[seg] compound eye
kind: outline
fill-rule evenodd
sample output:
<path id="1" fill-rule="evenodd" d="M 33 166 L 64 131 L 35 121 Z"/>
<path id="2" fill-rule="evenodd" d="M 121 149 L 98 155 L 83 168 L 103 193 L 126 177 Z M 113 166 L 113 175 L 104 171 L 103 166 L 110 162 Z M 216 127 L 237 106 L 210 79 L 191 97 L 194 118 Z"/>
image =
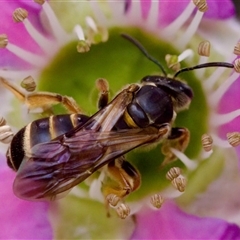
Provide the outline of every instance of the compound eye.
<path id="1" fill-rule="evenodd" d="M 185 84 L 186 85 L 182 85 L 180 88 L 181 92 L 182 92 L 190 99 L 192 99 L 194 95 L 192 90 L 190 86 L 189 88 L 189 86 Z"/>

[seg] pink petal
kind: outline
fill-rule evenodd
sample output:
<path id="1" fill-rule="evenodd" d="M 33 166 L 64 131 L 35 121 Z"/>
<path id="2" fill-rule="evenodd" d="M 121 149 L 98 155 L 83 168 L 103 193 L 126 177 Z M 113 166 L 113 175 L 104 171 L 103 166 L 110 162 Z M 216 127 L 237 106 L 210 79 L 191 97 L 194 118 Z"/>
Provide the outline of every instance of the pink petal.
<path id="1" fill-rule="evenodd" d="M 189 0 L 162 1 L 160 0 L 159 9 L 159 23 L 162 24 L 167 24 L 175 20 L 182 12 L 185 9 L 189 2 Z M 216 0 L 212 0 L 207 2 L 209 7 L 207 12 L 203 15 L 207 18 L 214 19 L 225 19 L 230 17 L 235 16 L 235 9 L 233 4 L 231 0 L 221 0 L 223 1 Z M 141 0 L 142 11 L 142 15 L 144 19 L 146 19 L 148 15 L 150 8 L 152 0 Z M 131 6 L 131 0 L 126 0 L 126 12 Z"/>
<path id="2" fill-rule="evenodd" d="M 186 213 L 181 210 L 172 202 L 165 202 L 160 210 L 149 210 L 151 209 L 141 211 L 136 217 L 136 228 L 131 238 L 132 239 L 240 239 L 240 229 L 237 225 L 229 223 L 223 220 L 214 218 L 206 218 L 194 216 Z"/>
<path id="3" fill-rule="evenodd" d="M 0 239 L 53 239 L 53 234 L 52 229 L 49 221 L 48 216 L 49 203 L 45 202 L 30 202 L 21 200 L 14 196 L 12 190 L 12 185 L 15 175 L 13 171 L 7 167 L 5 161 L 5 157 L 0 156 L 0 219 Z"/>
<path id="4" fill-rule="evenodd" d="M 14 10 L 20 7 L 26 9 L 29 13 L 28 19 L 39 31 L 43 31 L 42 26 L 40 22 L 39 14 L 41 7 L 40 5 L 35 3 L 31 1 L 17 0 L 19 1 L 4 1 L 0 2 L 0 7 L 1 11 L 0 18 L 0 34 L 7 34 L 10 43 L 12 43 L 22 48 L 35 53 L 40 53 L 41 51 L 38 45 L 34 42 L 25 29 L 23 23 L 15 23 L 12 18 L 12 14 Z M 20 60 L 13 54 L 6 49 L 1 49 L 0 66 L 17 68 L 22 67 L 19 64 L 27 66 L 27 64 L 21 60 Z"/>

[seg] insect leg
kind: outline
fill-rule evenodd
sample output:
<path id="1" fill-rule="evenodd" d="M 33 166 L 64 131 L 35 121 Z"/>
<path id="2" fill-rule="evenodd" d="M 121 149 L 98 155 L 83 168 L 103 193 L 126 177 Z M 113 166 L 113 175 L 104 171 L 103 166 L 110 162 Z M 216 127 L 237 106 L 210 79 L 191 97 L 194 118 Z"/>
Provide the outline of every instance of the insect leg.
<path id="1" fill-rule="evenodd" d="M 2 85 L 13 93 L 17 98 L 20 101 L 27 105 L 30 110 L 34 109 L 41 108 L 44 110 L 49 110 L 52 106 L 60 103 L 66 108 L 69 113 L 80 113 L 82 112 L 80 108 L 76 102 L 72 97 L 64 96 L 56 93 L 46 92 L 36 92 L 27 94 L 22 91 L 19 87 L 11 83 L 4 78 L 0 77 L 0 84 Z"/>
<path id="2" fill-rule="evenodd" d="M 96 84 L 97 89 L 99 90 L 100 94 L 98 101 L 98 109 L 102 109 L 103 108 L 108 104 L 109 98 L 109 85 L 107 80 L 100 78 L 101 79 L 97 79 Z"/>
<path id="3" fill-rule="evenodd" d="M 130 208 L 124 203 L 122 201 L 127 195 L 136 190 L 140 186 L 141 182 L 141 178 L 140 174 L 130 163 L 126 161 L 124 156 L 122 156 L 110 162 L 107 167 L 107 180 L 103 182 L 102 189 L 103 194 L 105 198 L 107 210 L 108 215 L 110 216 L 109 207 L 117 209 L 116 211 L 120 218 L 126 218 L 130 213 Z"/>
<path id="4" fill-rule="evenodd" d="M 114 195 L 119 198 L 119 200 L 123 198 L 129 194 L 134 191 L 139 187 L 141 182 L 141 178 L 139 173 L 137 169 L 136 169 L 127 161 L 126 161 L 124 156 L 118 158 L 113 161 L 110 162 L 107 167 L 107 175 L 109 178 L 107 182 L 103 184 L 103 193 L 106 198 L 107 199 L 110 195 Z M 115 204 L 110 202 L 108 203 L 114 206 Z"/>
<path id="5" fill-rule="evenodd" d="M 190 133 L 188 129 L 186 128 L 172 128 L 170 134 L 166 140 L 163 144 L 161 149 L 163 154 L 165 155 L 165 158 L 163 164 L 165 164 L 176 159 L 176 156 L 172 153 L 171 148 L 174 148 L 182 152 L 184 152 L 187 147 L 189 143 L 190 137 Z"/>

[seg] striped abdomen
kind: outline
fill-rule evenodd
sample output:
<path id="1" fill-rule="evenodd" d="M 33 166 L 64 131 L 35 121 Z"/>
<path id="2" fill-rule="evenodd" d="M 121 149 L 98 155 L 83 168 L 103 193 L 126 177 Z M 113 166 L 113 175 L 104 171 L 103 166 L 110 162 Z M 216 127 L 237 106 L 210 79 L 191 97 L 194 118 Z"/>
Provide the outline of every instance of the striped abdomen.
<path id="1" fill-rule="evenodd" d="M 88 119 L 87 115 L 77 114 L 66 114 L 62 115 L 54 115 L 50 117 L 46 118 L 39 119 L 30 123 L 19 131 L 13 138 L 7 153 L 7 162 L 9 166 L 16 171 L 19 167 L 24 157 L 26 151 L 32 148 L 34 145 L 45 142 L 48 142 L 57 137 L 68 132 L 77 126 L 84 124 Z"/>

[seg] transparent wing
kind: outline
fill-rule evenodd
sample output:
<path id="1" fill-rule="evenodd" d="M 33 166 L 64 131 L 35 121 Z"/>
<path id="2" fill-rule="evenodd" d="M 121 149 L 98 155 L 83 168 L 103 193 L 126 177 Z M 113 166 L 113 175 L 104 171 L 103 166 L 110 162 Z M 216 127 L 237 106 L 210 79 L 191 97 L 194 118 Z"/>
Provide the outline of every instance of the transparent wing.
<path id="1" fill-rule="evenodd" d="M 112 160 L 139 146 L 159 140 L 167 135 L 169 131 L 169 126 L 165 125 L 159 130 L 154 128 L 136 129 L 118 131 L 102 132 L 98 132 L 91 130 L 77 132 L 77 134 L 68 139 L 64 136 L 57 140 L 46 143 L 35 145 L 30 153 L 24 159 L 17 173 L 13 187 L 14 192 L 18 197 L 29 200 L 49 199 L 54 200 L 57 195 L 68 190 L 84 180 L 98 169 Z"/>

